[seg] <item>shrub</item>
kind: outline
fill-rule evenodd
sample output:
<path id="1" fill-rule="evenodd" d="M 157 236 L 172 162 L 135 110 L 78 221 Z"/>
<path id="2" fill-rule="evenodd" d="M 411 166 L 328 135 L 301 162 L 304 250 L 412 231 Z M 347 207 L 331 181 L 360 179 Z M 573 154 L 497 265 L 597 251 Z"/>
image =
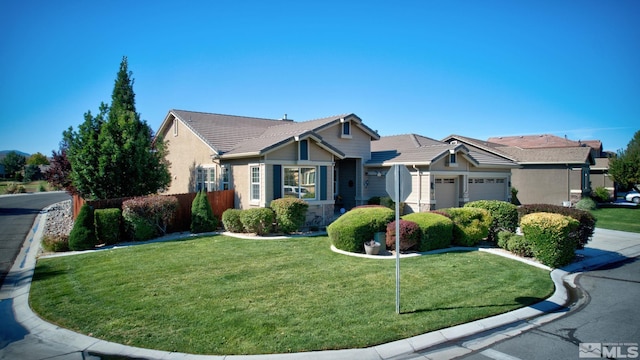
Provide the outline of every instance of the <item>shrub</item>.
<path id="1" fill-rule="evenodd" d="M 568 236 L 579 226 L 579 222 L 571 217 L 552 213 L 535 213 L 524 216 L 521 221 L 521 228 L 527 240 L 530 242 L 533 254 L 539 261 L 548 266 L 553 267 L 557 267 L 569 264 L 573 259 L 576 247 L 576 242 Z"/>
<path id="2" fill-rule="evenodd" d="M 518 208 L 519 217 L 521 218 L 528 214 L 540 212 L 544 212 L 560 214 L 565 216 L 569 216 L 579 221 L 580 225 L 570 236 L 577 242 L 576 249 L 583 249 L 592 236 L 595 228 L 596 219 L 590 212 L 582 210 L 555 205 L 545 204 L 530 204 L 528 205 L 524 205 Z"/>
<path id="3" fill-rule="evenodd" d="M 490 213 L 485 209 L 469 207 L 470 208 L 448 208 L 442 210 L 450 215 L 453 222 L 453 243 L 462 246 L 473 246 L 483 239 L 487 237 L 492 220 Z"/>
<path id="4" fill-rule="evenodd" d="M 119 239 L 121 224 L 121 210 L 117 208 L 109 208 L 105 209 L 96 209 L 94 212 L 96 236 L 98 243 L 101 243 L 109 245 L 116 244 Z"/>
<path id="5" fill-rule="evenodd" d="M 209 202 L 206 192 L 200 190 L 192 202 L 191 211 L 191 223 L 190 228 L 191 232 L 195 234 L 198 233 L 211 232 L 216 230 L 217 226 L 217 220 L 213 213 L 213 211 Z"/>
<path id="6" fill-rule="evenodd" d="M 596 209 L 596 204 L 594 200 L 588 197 L 584 197 L 576 203 L 575 208 L 580 210 L 584 210 L 587 211 Z"/>
<path id="7" fill-rule="evenodd" d="M 47 191 L 45 186 L 43 185 L 45 184 L 40 183 L 38 188 L 38 192 L 45 192 Z"/>
<path id="8" fill-rule="evenodd" d="M 244 227 L 240 218 L 240 214 L 243 210 L 235 209 L 228 209 L 223 212 L 222 216 L 222 220 L 225 230 L 236 233 L 241 233 L 244 231 Z"/>
<path id="9" fill-rule="evenodd" d="M 377 196 L 374 196 L 370 198 L 367 203 L 369 205 L 380 205 L 381 201 L 381 197 Z"/>
<path id="10" fill-rule="evenodd" d="M 5 191 L 6 194 L 11 194 L 24 193 L 27 191 L 26 190 L 24 186 L 20 184 L 14 183 L 10 183 L 6 186 Z"/>
<path id="11" fill-rule="evenodd" d="M 592 193 L 591 195 L 594 200 L 601 203 L 608 202 L 610 201 L 611 197 L 611 195 L 607 189 L 603 187 L 597 187 Z"/>
<path id="12" fill-rule="evenodd" d="M 147 240 L 159 235 L 166 233 L 167 226 L 172 222 L 178 207 L 178 199 L 172 196 L 167 196 L 156 195 L 145 197 L 137 197 L 123 202 L 123 217 L 126 224 L 132 234 L 134 240 Z"/>
<path id="13" fill-rule="evenodd" d="M 410 221 L 401 219 L 399 225 L 400 241 L 399 245 L 400 251 L 405 251 L 417 247 L 421 239 L 421 230 L 417 223 Z M 395 249 L 396 239 L 396 221 L 393 221 L 386 226 L 386 244 L 388 248 Z"/>
<path id="14" fill-rule="evenodd" d="M 502 231 L 497 234 L 497 240 L 498 246 L 515 254 L 519 256 L 528 257 L 532 257 L 533 255 L 532 249 L 530 244 L 525 237 L 508 231 Z"/>
<path id="15" fill-rule="evenodd" d="M 395 211 L 395 207 L 396 205 L 394 201 L 388 196 L 384 197 L 381 197 L 380 200 L 379 204 L 392 210 Z M 401 202 L 399 205 L 399 212 L 401 216 L 405 213 L 404 212 L 405 203 Z"/>
<path id="16" fill-rule="evenodd" d="M 240 219 L 245 231 L 249 233 L 254 233 L 258 235 L 264 235 L 272 232 L 275 219 L 275 214 L 273 210 L 269 208 L 251 208 L 240 211 Z"/>
<path id="17" fill-rule="evenodd" d="M 515 232 L 518 225 L 518 214 L 517 207 L 513 204 L 497 200 L 480 200 L 465 204 L 465 207 L 481 208 L 489 211 L 493 220 L 489 229 L 488 240 L 497 241 L 496 237 L 499 232 L 504 230 L 512 232 Z"/>
<path id="18" fill-rule="evenodd" d="M 388 223 L 394 220 L 395 216 L 394 211 L 385 207 L 375 206 L 370 207 L 354 208 L 341 216 L 327 227 L 327 231 L 333 245 L 338 249 L 351 252 L 364 252 L 364 242 L 373 239 L 376 232 L 384 232 Z"/>
<path id="19" fill-rule="evenodd" d="M 63 252 L 69 250 L 69 236 L 65 235 L 61 235 L 45 234 L 42 238 L 42 244 L 43 248 L 47 251 L 54 252 Z"/>
<path id="20" fill-rule="evenodd" d="M 70 250 L 78 251 L 82 250 L 93 249 L 97 243 L 95 232 L 94 217 L 94 211 L 88 204 L 84 204 L 81 208 L 77 218 L 76 219 L 73 227 L 69 235 L 69 246 Z"/>
<path id="21" fill-rule="evenodd" d="M 275 213 L 278 230 L 285 233 L 290 233 L 298 230 L 304 225 L 306 218 L 307 211 L 309 206 L 306 202 L 300 199 L 288 197 L 286 198 L 282 198 L 271 201 L 270 206 Z"/>
<path id="22" fill-rule="evenodd" d="M 403 219 L 417 223 L 421 231 L 421 238 L 418 250 L 422 252 L 449 247 L 451 245 L 453 234 L 453 222 L 449 217 L 433 212 L 425 212 L 423 213 L 414 213 L 403 216 Z"/>

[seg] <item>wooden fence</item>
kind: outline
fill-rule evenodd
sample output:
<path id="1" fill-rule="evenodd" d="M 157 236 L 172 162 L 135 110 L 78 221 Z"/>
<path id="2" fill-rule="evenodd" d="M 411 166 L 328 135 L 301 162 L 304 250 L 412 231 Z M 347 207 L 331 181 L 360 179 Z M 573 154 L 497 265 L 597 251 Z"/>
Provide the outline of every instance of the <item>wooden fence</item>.
<path id="1" fill-rule="evenodd" d="M 168 230 L 170 232 L 190 231 L 191 215 L 191 204 L 197 193 L 184 193 L 186 194 L 166 195 L 167 196 L 172 196 L 178 199 L 178 208 L 174 219 Z M 222 190 L 207 193 L 207 197 L 212 208 L 214 215 L 220 220 L 224 211 L 230 208 L 234 208 L 234 190 Z M 132 197 L 124 198 L 86 201 L 78 195 L 73 195 L 73 217 L 75 220 L 79 213 L 80 209 L 85 203 L 91 206 L 95 209 L 116 208 L 122 209 L 122 203 Z"/>

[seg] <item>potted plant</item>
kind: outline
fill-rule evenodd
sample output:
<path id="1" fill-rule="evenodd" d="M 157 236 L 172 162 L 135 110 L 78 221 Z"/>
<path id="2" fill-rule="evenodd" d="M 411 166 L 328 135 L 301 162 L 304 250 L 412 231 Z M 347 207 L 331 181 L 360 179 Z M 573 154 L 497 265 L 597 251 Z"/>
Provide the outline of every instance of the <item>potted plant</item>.
<path id="1" fill-rule="evenodd" d="M 378 255 L 381 245 L 380 243 L 375 241 L 376 240 L 371 240 L 364 243 L 365 251 L 366 254 L 371 255 Z"/>

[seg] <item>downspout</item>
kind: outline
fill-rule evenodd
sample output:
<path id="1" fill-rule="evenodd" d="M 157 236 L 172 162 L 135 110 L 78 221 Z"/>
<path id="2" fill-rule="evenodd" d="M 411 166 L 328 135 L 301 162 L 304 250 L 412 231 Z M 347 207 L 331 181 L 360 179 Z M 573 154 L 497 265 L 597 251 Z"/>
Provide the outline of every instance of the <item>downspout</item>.
<path id="1" fill-rule="evenodd" d="M 422 186 L 420 170 L 416 167 L 415 163 L 413 166 L 412 164 L 413 169 L 417 171 L 418 177 L 418 201 L 417 199 L 418 212 L 421 212 L 421 202 Z"/>

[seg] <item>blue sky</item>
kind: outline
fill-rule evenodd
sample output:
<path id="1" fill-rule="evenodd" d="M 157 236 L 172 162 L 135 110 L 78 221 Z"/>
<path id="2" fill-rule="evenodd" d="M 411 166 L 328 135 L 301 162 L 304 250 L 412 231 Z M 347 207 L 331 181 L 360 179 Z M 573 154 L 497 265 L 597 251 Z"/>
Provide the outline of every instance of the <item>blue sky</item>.
<path id="1" fill-rule="evenodd" d="M 58 1 L 4 0 L 0 2 L 0 100 L 4 115 L 0 123 L 0 150 L 12 149 L 48 155 L 58 147 L 63 130 L 80 125 L 87 110 L 96 113 L 101 102 L 109 102 L 120 61 L 126 55 L 133 73 L 137 110 L 155 131 L 170 109 L 178 109 L 269 118 L 287 117 L 300 121 L 353 112 L 382 135 L 414 133 L 438 139 L 454 134 L 484 139 L 494 136 L 523 135 L 548 133 L 576 140 L 601 139 L 606 150 L 624 149 L 640 125 L 640 0 L 505 1 L 187 1 Z"/>

